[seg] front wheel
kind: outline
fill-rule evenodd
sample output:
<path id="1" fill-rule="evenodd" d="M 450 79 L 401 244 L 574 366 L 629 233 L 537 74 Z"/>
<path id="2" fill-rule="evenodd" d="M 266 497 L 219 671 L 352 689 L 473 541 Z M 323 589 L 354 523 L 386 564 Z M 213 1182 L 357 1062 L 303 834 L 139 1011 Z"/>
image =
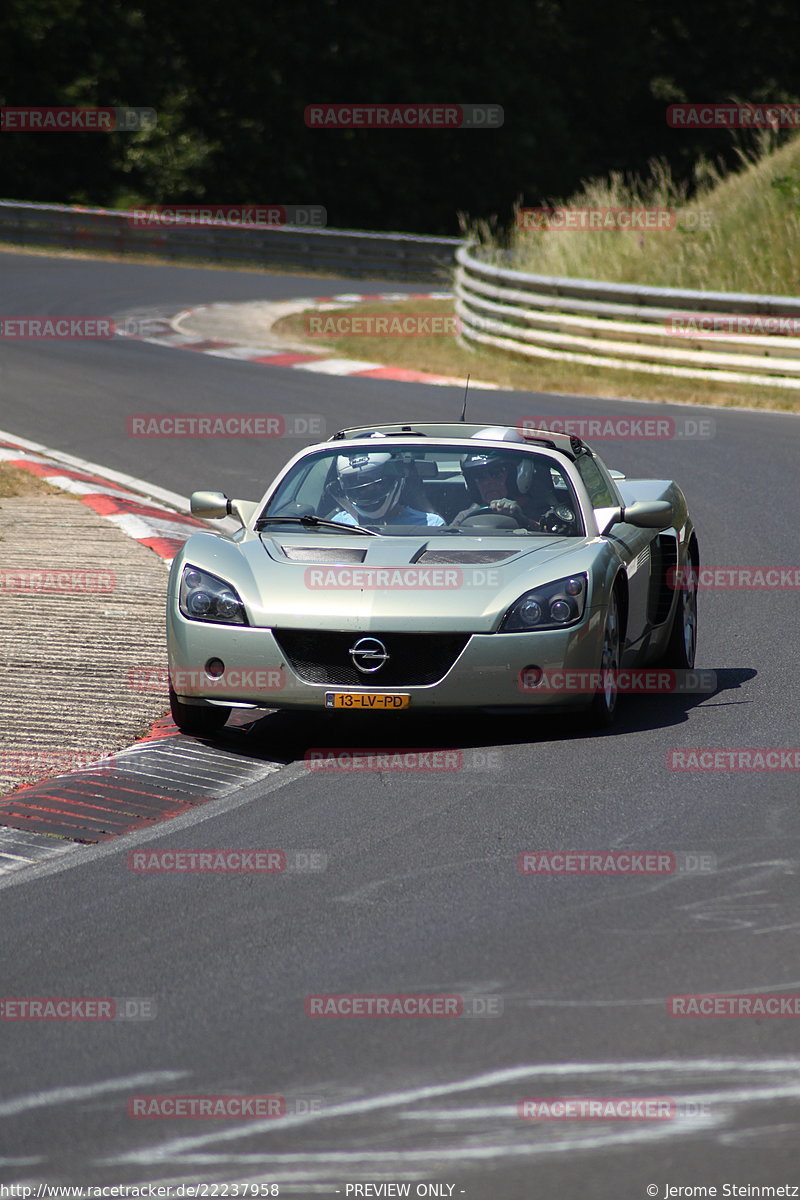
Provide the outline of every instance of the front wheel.
<path id="1" fill-rule="evenodd" d="M 596 693 L 586 716 L 586 723 L 589 728 L 600 729 L 609 727 L 615 719 L 617 704 L 617 678 L 620 662 L 620 647 L 619 608 L 616 592 L 612 592 L 609 602 L 604 630 L 600 669 L 603 674 L 601 687 Z"/>
<path id="2" fill-rule="evenodd" d="M 225 724 L 231 712 L 229 707 L 189 705 L 182 703 L 178 698 L 174 690 L 170 684 L 169 691 L 170 709 L 173 720 L 180 731 L 184 734 L 201 737 L 210 735 L 221 729 Z"/>

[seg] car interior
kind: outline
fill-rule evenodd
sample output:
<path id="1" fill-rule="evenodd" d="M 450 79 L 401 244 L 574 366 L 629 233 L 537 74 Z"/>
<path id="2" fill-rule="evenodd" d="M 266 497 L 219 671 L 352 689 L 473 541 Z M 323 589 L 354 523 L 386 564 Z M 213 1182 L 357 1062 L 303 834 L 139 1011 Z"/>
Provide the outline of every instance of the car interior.
<path id="1" fill-rule="evenodd" d="M 474 504 L 462 472 L 460 460 L 463 451 L 460 447 L 451 458 L 441 455 L 437 458 L 404 451 L 400 451 L 405 477 L 402 495 L 403 503 L 420 511 L 437 513 L 448 526 L 457 515 Z M 272 512 L 299 515 L 306 514 L 329 518 L 340 508 L 340 492 L 337 481 L 336 454 L 322 456 L 302 469 L 297 477 L 287 479 L 270 507 Z M 558 468 L 551 465 L 548 475 L 540 466 L 536 492 L 541 495 L 543 508 L 563 504 L 570 494 L 568 484 Z"/>
<path id="2" fill-rule="evenodd" d="M 438 462 L 428 460 L 416 460 L 408 464 L 408 473 L 404 490 L 404 501 L 412 507 L 439 514 L 448 523 L 460 512 L 472 503 L 464 479 L 460 472 L 452 475 L 440 475 Z"/>

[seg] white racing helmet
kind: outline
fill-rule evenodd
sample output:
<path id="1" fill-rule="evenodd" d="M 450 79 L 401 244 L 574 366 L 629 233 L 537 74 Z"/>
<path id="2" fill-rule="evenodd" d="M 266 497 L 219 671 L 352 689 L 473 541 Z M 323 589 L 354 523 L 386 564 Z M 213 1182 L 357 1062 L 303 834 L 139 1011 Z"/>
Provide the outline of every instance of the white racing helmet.
<path id="1" fill-rule="evenodd" d="M 389 452 L 370 452 L 360 450 L 337 458 L 337 474 L 345 504 L 351 506 L 360 517 L 380 520 L 395 507 L 400 498 L 404 482 L 404 475 L 400 464 Z"/>

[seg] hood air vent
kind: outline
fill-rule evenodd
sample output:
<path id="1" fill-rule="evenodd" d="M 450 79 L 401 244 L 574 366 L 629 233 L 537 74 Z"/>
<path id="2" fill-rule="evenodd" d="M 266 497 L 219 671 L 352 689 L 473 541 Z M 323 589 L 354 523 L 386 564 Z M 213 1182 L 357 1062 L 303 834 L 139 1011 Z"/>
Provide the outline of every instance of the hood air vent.
<path id="1" fill-rule="evenodd" d="M 293 561 L 310 563 L 339 564 L 359 563 L 363 562 L 366 555 L 366 550 L 328 547 L 281 546 L 282 551 L 286 557 Z"/>
<path id="2" fill-rule="evenodd" d="M 498 550 L 497 551 L 485 550 L 474 551 L 468 550 L 454 551 L 424 551 L 416 561 L 420 563 L 455 564 L 475 565 L 500 562 L 515 556 L 519 552 Z"/>

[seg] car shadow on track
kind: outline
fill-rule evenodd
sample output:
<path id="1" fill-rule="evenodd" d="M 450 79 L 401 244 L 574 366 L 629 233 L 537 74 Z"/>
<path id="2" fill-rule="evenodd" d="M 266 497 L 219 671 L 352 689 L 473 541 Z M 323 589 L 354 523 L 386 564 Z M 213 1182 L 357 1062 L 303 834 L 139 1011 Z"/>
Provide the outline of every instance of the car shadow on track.
<path id="1" fill-rule="evenodd" d="M 755 678 L 758 673 L 754 668 L 722 668 L 711 673 L 715 676 L 715 687 L 705 692 L 657 694 L 623 698 L 617 720 L 610 733 L 631 733 L 662 728 L 687 722 L 693 709 L 697 707 L 721 707 L 753 703 L 746 698 L 726 695 L 741 688 L 743 684 Z"/>
<path id="2" fill-rule="evenodd" d="M 524 744 L 535 744 L 601 737 L 606 739 L 688 723 L 692 710 L 700 705 L 720 704 L 719 698 L 737 690 L 758 673 L 752 668 L 729 668 L 716 671 L 713 691 L 621 696 L 615 722 L 609 729 L 588 729 L 578 713 L 565 713 L 546 716 L 537 713 L 505 715 L 474 713 L 393 713 L 390 722 L 384 714 L 342 714 L 330 712 L 264 712 L 252 719 L 242 709 L 213 740 L 214 744 L 232 754 L 284 764 L 306 760 L 320 750 L 350 751 L 471 749 Z M 730 697 L 720 701 L 724 705 L 748 702 Z"/>

